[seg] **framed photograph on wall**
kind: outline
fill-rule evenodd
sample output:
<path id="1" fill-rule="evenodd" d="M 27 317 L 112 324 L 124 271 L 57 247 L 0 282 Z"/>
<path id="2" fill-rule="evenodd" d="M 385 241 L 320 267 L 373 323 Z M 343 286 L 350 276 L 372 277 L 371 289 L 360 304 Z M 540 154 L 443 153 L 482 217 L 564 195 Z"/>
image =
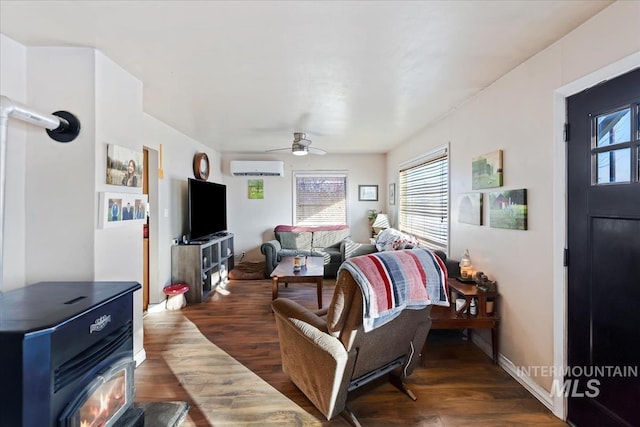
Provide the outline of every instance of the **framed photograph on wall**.
<path id="1" fill-rule="evenodd" d="M 378 185 L 359 185 L 358 187 L 359 197 L 359 201 L 378 201 Z"/>
<path id="2" fill-rule="evenodd" d="M 143 175 L 143 153 L 124 147 L 113 144 L 107 144 L 106 184 L 131 187 L 142 187 Z"/>
<path id="3" fill-rule="evenodd" d="M 391 183 L 390 185 L 389 183 L 389 205 L 395 205 L 395 183 Z"/>
<path id="4" fill-rule="evenodd" d="M 99 228 L 108 228 L 137 223 L 142 224 L 146 223 L 147 213 L 147 195 L 143 194 L 100 192 Z"/>

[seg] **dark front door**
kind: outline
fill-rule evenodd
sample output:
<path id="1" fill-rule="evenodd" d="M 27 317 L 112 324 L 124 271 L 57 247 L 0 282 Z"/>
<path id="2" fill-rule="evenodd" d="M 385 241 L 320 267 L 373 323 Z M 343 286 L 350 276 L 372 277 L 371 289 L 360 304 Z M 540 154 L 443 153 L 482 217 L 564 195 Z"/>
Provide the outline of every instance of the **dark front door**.
<path id="1" fill-rule="evenodd" d="M 639 129 L 640 70 L 636 70 L 577 94 L 568 99 L 568 280 L 568 367 L 565 384 L 568 397 L 568 420 L 578 426 L 640 426 L 640 382 L 638 366 L 640 362 L 640 188 L 639 175 L 640 133 Z"/>

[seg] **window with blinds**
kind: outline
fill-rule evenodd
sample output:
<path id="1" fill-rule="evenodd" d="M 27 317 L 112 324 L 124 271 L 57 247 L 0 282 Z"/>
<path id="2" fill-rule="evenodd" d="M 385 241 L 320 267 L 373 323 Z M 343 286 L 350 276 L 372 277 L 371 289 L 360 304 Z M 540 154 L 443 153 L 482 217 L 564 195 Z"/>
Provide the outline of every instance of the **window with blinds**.
<path id="1" fill-rule="evenodd" d="M 313 226 L 318 225 L 341 225 L 347 223 L 346 200 L 346 173 L 294 173 L 295 189 L 294 211 L 295 225 Z"/>
<path id="2" fill-rule="evenodd" d="M 448 150 L 444 148 L 420 159 L 405 167 L 401 167 L 399 179 L 399 225 L 400 231 L 415 236 L 424 245 L 430 248 L 447 251 L 448 243 L 448 204 Z"/>

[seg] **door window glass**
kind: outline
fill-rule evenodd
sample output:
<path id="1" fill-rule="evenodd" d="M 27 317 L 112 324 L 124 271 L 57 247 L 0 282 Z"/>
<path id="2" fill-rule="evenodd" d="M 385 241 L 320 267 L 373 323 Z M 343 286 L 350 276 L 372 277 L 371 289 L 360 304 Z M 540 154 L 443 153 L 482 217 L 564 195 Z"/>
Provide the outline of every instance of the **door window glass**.
<path id="1" fill-rule="evenodd" d="M 597 183 L 600 184 L 611 183 L 630 182 L 631 178 L 630 160 L 631 150 L 627 148 L 625 149 L 621 149 L 608 151 L 597 154 Z"/>
<path id="2" fill-rule="evenodd" d="M 597 133 L 596 147 L 601 147 L 630 141 L 631 137 L 631 108 L 627 108 L 596 117 Z"/>
<path id="3" fill-rule="evenodd" d="M 635 103 L 622 108 L 595 116 L 592 123 L 592 184 L 597 185 L 637 183 L 640 177 L 640 110 L 639 105 Z"/>

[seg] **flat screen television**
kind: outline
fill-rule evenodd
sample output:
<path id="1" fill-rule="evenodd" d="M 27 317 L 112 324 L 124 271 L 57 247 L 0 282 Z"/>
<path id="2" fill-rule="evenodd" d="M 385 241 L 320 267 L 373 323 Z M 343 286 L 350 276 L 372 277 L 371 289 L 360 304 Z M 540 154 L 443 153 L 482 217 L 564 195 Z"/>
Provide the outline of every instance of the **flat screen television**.
<path id="1" fill-rule="evenodd" d="M 226 196 L 226 185 L 193 179 L 189 177 L 188 186 L 188 209 L 189 241 L 206 240 L 216 235 L 224 234 L 227 229 Z"/>

